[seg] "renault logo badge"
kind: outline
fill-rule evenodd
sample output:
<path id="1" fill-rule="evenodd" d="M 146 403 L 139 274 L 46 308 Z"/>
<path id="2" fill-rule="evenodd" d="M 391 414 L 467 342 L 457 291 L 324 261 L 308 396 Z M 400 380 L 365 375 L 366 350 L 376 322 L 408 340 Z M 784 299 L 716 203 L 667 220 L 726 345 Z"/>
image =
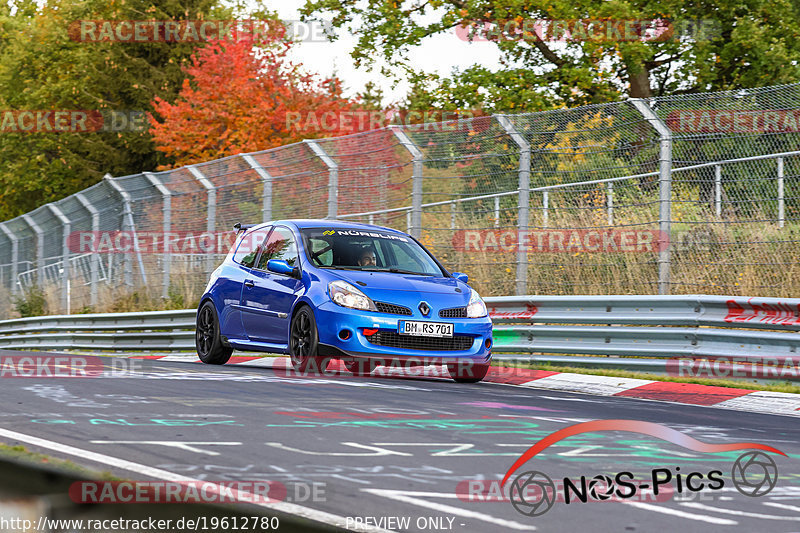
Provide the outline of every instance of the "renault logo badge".
<path id="1" fill-rule="evenodd" d="M 423 301 L 419 304 L 418 308 L 420 311 L 424 316 L 428 316 L 431 310 L 431 309 L 427 303 Z"/>

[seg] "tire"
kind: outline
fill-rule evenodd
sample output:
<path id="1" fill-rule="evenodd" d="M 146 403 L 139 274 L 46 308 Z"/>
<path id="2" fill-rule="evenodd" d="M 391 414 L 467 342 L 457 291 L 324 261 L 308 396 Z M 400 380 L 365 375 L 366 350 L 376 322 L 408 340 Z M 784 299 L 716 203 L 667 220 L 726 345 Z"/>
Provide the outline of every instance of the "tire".
<path id="1" fill-rule="evenodd" d="M 361 360 L 349 361 L 345 361 L 344 365 L 347 370 L 354 375 L 361 376 L 369 376 L 376 367 L 377 366 L 371 359 L 359 359 Z"/>
<path id="2" fill-rule="evenodd" d="M 319 339 L 315 319 L 312 311 L 308 306 L 304 305 L 297 310 L 292 319 L 289 332 L 289 353 L 291 362 L 295 371 L 303 373 L 321 373 L 325 371 L 331 359 L 318 356 Z"/>
<path id="3" fill-rule="evenodd" d="M 460 363 L 453 363 L 447 365 L 450 376 L 453 380 L 459 383 L 477 383 L 484 379 L 490 367 L 490 364 L 466 364 L 462 362 Z"/>
<path id="4" fill-rule="evenodd" d="M 203 363 L 217 365 L 225 364 L 230 358 L 234 348 L 224 346 L 220 336 L 220 330 L 218 316 L 214 304 L 210 300 L 205 302 L 200 308 L 197 315 L 196 330 L 196 347 L 199 358 Z"/>

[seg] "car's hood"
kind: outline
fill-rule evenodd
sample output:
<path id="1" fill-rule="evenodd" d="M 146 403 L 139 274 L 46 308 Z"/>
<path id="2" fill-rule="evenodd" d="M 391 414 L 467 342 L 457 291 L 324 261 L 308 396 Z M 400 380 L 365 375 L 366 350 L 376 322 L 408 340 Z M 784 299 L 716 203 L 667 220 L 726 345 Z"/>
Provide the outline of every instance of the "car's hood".
<path id="1" fill-rule="evenodd" d="M 372 290 L 382 291 L 387 290 L 409 292 L 446 294 L 462 294 L 469 295 L 470 288 L 465 284 L 453 278 L 438 277 L 379 272 L 340 270 L 328 270 L 331 275 L 351 283 L 366 293 Z"/>

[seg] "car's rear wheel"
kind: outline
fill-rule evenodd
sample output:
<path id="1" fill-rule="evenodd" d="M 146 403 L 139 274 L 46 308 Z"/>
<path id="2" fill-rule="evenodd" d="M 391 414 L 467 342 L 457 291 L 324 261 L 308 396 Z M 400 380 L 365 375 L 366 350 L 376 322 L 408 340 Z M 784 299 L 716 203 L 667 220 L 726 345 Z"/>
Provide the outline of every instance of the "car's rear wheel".
<path id="1" fill-rule="evenodd" d="M 308 373 L 325 372 L 331 358 L 325 358 L 318 355 L 319 342 L 317 329 L 313 313 L 309 307 L 304 305 L 294 315 L 290 327 L 290 336 L 289 341 L 290 357 L 293 368 L 299 372 Z"/>
<path id="2" fill-rule="evenodd" d="M 204 363 L 208 364 L 221 365 L 226 363 L 230 358 L 234 348 L 224 346 L 221 339 L 219 322 L 216 310 L 214 304 L 210 301 L 206 301 L 201 307 L 197 314 L 196 329 L 196 347 L 199 358 Z"/>
<path id="3" fill-rule="evenodd" d="M 475 383 L 484 379 L 490 367 L 490 364 L 472 364 L 468 361 L 456 363 L 451 363 L 447 365 L 449 374 L 451 378 L 460 383 Z"/>
<path id="4" fill-rule="evenodd" d="M 360 360 L 346 361 L 344 363 L 345 368 L 354 375 L 363 376 L 369 376 L 377 366 L 375 362 L 369 359 L 358 359 Z"/>

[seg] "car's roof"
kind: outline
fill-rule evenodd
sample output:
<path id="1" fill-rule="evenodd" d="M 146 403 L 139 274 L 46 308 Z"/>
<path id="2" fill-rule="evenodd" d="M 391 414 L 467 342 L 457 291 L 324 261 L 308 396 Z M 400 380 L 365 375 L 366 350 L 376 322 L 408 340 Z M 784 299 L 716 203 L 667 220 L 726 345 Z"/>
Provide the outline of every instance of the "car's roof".
<path id="1" fill-rule="evenodd" d="M 293 225 L 299 229 L 324 227 L 327 228 L 353 229 L 368 231 L 380 230 L 405 235 L 403 232 L 390 228 L 374 225 L 336 220 L 320 219 L 286 219 L 284 220 L 278 220 L 263 224 L 259 224 L 259 226 L 270 224 L 272 225 L 283 224 Z"/>

